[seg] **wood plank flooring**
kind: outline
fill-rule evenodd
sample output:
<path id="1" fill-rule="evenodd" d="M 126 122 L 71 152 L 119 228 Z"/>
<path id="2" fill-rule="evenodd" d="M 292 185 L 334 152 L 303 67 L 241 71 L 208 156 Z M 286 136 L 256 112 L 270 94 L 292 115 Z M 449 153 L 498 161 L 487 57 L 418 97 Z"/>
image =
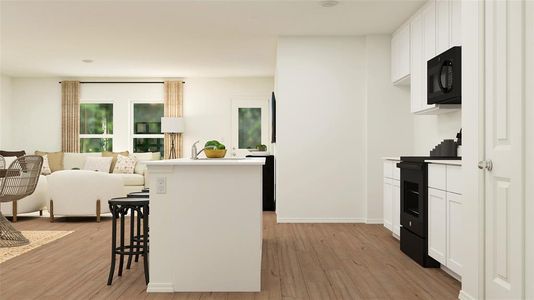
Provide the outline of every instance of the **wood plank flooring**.
<path id="1" fill-rule="evenodd" d="M 423 269 L 399 250 L 399 244 L 382 225 L 350 224 L 277 224 L 274 213 L 265 213 L 262 270 L 262 291 L 258 293 L 198 293 L 146 294 L 142 261 L 132 264 L 132 270 L 126 270 L 121 278 L 115 277 L 111 287 L 106 284 L 110 261 L 111 219 L 104 217 L 101 223 L 95 223 L 94 218 L 78 219 L 59 219 L 54 223 L 49 223 L 47 218 L 21 217 L 15 225 L 20 230 L 74 230 L 73 234 L 0 264 L 0 299 L 435 299 L 457 299 L 460 287 L 459 283 L 440 269 Z"/>

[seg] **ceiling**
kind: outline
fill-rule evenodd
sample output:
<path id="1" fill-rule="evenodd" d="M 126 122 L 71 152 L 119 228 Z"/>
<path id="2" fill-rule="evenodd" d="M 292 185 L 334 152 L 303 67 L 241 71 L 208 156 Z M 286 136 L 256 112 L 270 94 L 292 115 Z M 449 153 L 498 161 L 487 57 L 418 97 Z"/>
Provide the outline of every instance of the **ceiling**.
<path id="1" fill-rule="evenodd" d="M 284 35 L 358 35 L 391 33 L 423 4 L 424 0 L 402 0 L 342 1 L 336 6 L 328 8 L 322 7 L 318 1 L 221 1 L 68 1 L 0 1 L 1 73 L 12 76 L 114 77 L 181 77 L 274 76 L 277 37 Z M 93 63 L 83 63 L 82 59 L 93 59 Z"/>

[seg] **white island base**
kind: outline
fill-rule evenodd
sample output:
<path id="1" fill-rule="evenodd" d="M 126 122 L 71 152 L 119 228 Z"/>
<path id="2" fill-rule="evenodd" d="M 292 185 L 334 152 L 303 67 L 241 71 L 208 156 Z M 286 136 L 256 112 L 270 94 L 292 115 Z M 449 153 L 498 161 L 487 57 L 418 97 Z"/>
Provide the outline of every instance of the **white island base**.
<path id="1" fill-rule="evenodd" d="M 261 290 L 262 224 L 262 167 L 265 162 L 263 158 L 238 160 L 198 160 L 182 159 L 151 162 L 147 163 L 150 180 L 150 210 L 149 221 L 150 239 L 149 268 L 150 280 L 146 292 L 257 292 Z"/>

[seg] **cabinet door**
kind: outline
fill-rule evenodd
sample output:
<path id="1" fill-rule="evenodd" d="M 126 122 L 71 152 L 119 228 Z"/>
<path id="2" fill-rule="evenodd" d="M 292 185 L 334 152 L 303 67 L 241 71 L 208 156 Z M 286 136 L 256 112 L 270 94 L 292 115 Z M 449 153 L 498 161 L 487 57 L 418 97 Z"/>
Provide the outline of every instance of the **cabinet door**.
<path id="1" fill-rule="evenodd" d="M 399 237 L 400 237 L 400 200 L 401 202 L 400 195 L 400 181 L 398 180 L 393 180 L 392 183 L 392 226 L 392 230 L 395 235 Z"/>
<path id="2" fill-rule="evenodd" d="M 436 3 L 433 1 L 429 1 L 423 12 L 424 42 L 424 66 L 423 70 L 425 75 L 424 77 L 426 80 L 427 66 L 427 61 L 431 59 L 436 56 Z M 426 84 L 424 84 L 424 93 L 426 96 Z"/>
<path id="3" fill-rule="evenodd" d="M 383 191 L 383 224 L 387 229 L 392 230 L 392 192 L 393 194 L 392 185 L 392 179 L 388 178 L 384 178 Z"/>
<path id="4" fill-rule="evenodd" d="M 450 7 L 450 20 L 451 24 L 450 25 L 450 47 L 461 46 L 462 42 L 462 38 L 461 17 L 462 19 L 461 12 L 461 0 L 451 0 Z"/>
<path id="5" fill-rule="evenodd" d="M 391 62 L 392 82 L 397 83 L 410 75 L 410 28 L 409 24 L 406 24 L 401 27 L 393 34 L 391 44 Z"/>
<path id="6" fill-rule="evenodd" d="M 460 252 L 463 245 L 462 240 L 462 228 L 463 230 L 462 222 L 463 218 L 462 213 L 462 196 L 458 194 L 447 192 L 447 261 L 446 266 L 450 269 L 462 277 L 462 273 L 461 254 Z"/>
<path id="7" fill-rule="evenodd" d="M 428 220 L 428 254 L 442 264 L 446 266 L 446 255 L 447 231 L 446 233 L 447 225 L 447 209 L 446 192 L 437 189 L 429 188 L 428 191 L 428 213 L 429 211 Z"/>
<path id="8" fill-rule="evenodd" d="M 411 23 L 410 43 L 411 63 L 411 86 L 410 90 L 411 106 L 411 111 L 412 113 L 420 111 L 423 97 L 422 92 L 422 84 L 426 81 L 422 72 L 424 58 L 423 49 L 423 20 L 420 14 L 415 16 Z"/>
<path id="9" fill-rule="evenodd" d="M 450 45 L 450 10 L 451 0 L 436 0 L 436 12 L 437 20 L 436 24 L 437 32 L 437 41 L 436 45 L 437 55 L 449 49 Z"/>

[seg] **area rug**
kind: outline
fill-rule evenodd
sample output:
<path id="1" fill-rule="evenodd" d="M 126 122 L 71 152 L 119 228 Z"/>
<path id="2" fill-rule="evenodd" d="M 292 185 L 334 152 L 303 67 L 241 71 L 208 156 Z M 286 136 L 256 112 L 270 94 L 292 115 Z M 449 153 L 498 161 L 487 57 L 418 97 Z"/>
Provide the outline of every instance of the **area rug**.
<path id="1" fill-rule="evenodd" d="M 73 232 L 74 231 L 22 231 L 22 234 L 31 242 L 27 245 L 16 247 L 0 248 L 0 264 L 10 259 L 18 256 L 32 250 L 61 238 Z"/>

